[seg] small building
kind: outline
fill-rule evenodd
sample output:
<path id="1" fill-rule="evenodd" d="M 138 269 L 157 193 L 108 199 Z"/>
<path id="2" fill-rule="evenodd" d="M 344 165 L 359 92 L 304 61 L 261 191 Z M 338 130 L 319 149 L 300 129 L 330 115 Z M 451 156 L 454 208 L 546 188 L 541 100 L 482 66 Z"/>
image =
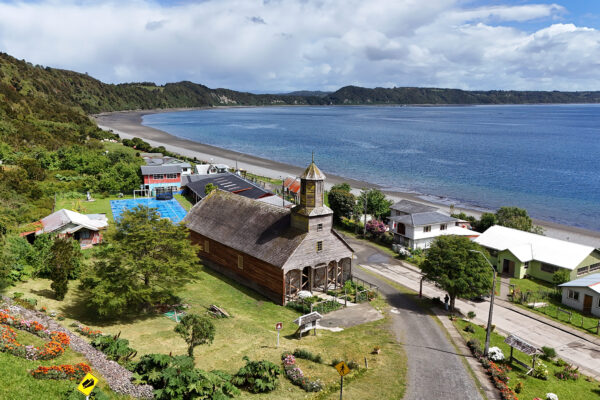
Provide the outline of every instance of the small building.
<path id="1" fill-rule="evenodd" d="M 184 221 L 190 232 L 191 240 L 201 248 L 199 255 L 208 266 L 253 289 L 277 303 L 282 305 L 291 300 L 296 299 L 300 291 L 325 292 L 331 288 L 341 287 L 351 275 L 353 250 L 333 228 L 332 211 L 324 203 L 324 175 L 313 162 L 301 177 L 301 203 L 292 209 L 271 205 L 226 191 L 216 190 L 192 207 Z"/>
<path id="2" fill-rule="evenodd" d="M 211 164 L 197 164 L 196 167 L 196 174 L 201 175 L 210 175 L 224 173 L 228 172 L 229 168 L 230 168 L 228 165 L 224 164 L 215 164 L 209 163 Z"/>
<path id="3" fill-rule="evenodd" d="M 487 249 L 499 273 L 503 273 L 515 278 L 524 278 L 526 275 L 549 282 L 553 281 L 554 273 L 561 269 L 568 269 L 571 279 L 600 270 L 600 251 L 592 247 L 506 227 L 496 225 L 489 228 L 474 241 Z"/>
<path id="4" fill-rule="evenodd" d="M 290 197 L 293 198 L 295 203 L 299 203 L 300 189 L 300 179 L 296 177 L 287 177 L 283 183 L 284 193 Z"/>
<path id="5" fill-rule="evenodd" d="M 558 286 L 562 288 L 562 303 L 570 307 L 581 311 L 586 314 L 591 314 L 600 317 L 600 273 L 594 273 L 579 278 Z"/>
<path id="6" fill-rule="evenodd" d="M 206 186 L 211 184 L 217 187 L 218 189 L 253 199 L 259 199 L 274 196 L 274 194 L 258 184 L 251 182 L 236 174 L 229 172 L 223 172 L 223 173 L 203 175 L 192 175 L 182 177 L 182 181 L 181 185 L 185 193 L 195 202 L 202 200 L 206 195 Z"/>
<path id="7" fill-rule="evenodd" d="M 40 220 L 41 228 L 35 232 L 35 236 L 45 233 L 52 233 L 56 234 L 60 237 L 72 237 L 80 242 L 82 248 L 88 248 L 96 244 L 101 243 L 102 239 L 101 231 L 107 228 L 108 222 L 105 214 L 82 214 L 70 210 L 62 209 L 51 214 Z"/>
<path id="8" fill-rule="evenodd" d="M 438 208 L 431 206 L 407 200 L 402 200 L 391 206 L 391 215 L 389 219 L 389 231 L 394 235 L 394 242 L 411 249 L 424 249 L 429 248 L 433 240 L 437 237 L 443 235 L 455 235 L 473 238 L 480 236 L 478 232 L 468 229 L 468 223 L 440 212 Z"/>
<path id="9" fill-rule="evenodd" d="M 189 176 L 192 172 L 191 164 L 172 157 L 161 157 L 159 153 L 147 153 L 144 159 L 147 165 L 141 166 L 141 172 L 143 179 L 143 183 L 142 187 L 149 195 L 154 196 L 158 193 L 173 192 L 178 192 L 181 188 L 181 182 L 182 176 Z"/>

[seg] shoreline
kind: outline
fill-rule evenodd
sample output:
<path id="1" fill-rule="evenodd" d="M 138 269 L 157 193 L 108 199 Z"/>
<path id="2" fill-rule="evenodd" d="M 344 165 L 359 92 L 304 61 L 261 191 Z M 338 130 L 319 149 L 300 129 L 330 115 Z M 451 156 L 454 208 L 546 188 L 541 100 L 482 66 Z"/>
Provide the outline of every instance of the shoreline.
<path id="1" fill-rule="evenodd" d="M 156 147 L 161 145 L 170 151 L 201 160 L 227 164 L 232 167 L 236 166 L 258 175 L 274 178 L 284 178 L 288 176 L 298 176 L 303 172 L 304 168 L 242 153 L 177 137 L 161 130 L 142 125 L 142 116 L 150 114 L 172 112 L 241 107 L 246 106 L 226 106 L 224 107 L 207 107 L 125 111 L 103 113 L 91 116 L 101 129 L 110 130 L 118 134 L 121 138 L 128 139 L 139 137 Z M 449 213 L 449 205 L 429 200 L 438 196 L 414 193 L 384 190 L 379 185 L 326 173 L 327 178 L 326 189 L 337 183 L 347 182 L 352 187 L 355 194 L 362 188 L 378 188 L 394 201 L 405 199 L 435 206 L 444 211 Z M 547 236 L 592 246 L 596 248 L 600 247 L 600 232 L 560 224 L 552 222 L 534 219 L 534 224 L 542 226 Z M 482 211 L 465 206 L 455 207 L 455 212 L 464 212 L 479 218 Z"/>

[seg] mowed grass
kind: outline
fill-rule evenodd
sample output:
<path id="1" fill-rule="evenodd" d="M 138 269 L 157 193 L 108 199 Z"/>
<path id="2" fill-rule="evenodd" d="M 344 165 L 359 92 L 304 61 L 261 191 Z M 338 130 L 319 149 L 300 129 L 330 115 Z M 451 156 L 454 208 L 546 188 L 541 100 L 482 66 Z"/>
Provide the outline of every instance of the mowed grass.
<path id="1" fill-rule="evenodd" d="M 599 382 L 588 377 L 589 381 L 582 376 L 576 381 L 562 381 L 555 377 L 555 372 L 561 371 L 564 367 L 560 367 L 549 361 L 541 361 L 548 367 L 549 375 L 547 380 L 541 380 L 524 374 L 528 371 L 516 363 L 510 364 L 512 371 L 508 373 L 509 379 L 509 387 L 514 388 L 518 382 L 522 382 L 524 386 L 522 392 L 516 395 L 520 399 L 532 399 L 536 397 L 546 399 L 546 393 L 555 393 L 560 400 L 578 400 L 598 398 L 600 394 L 600 390 L 598 386 Z M 455 322 L 457 328 L 465 340 L 474 337 L 478 339 L 482 345 L 485 343 L 485 329 L 474 324 L 470 324 L 475 328 L 475 333 L 471 334 L 464 331 L 464 327 L 470 323 L 460 319 Z M 504 343 L 505 337 L 493 332 L 490 341 L 490 347 L 496 346 L 500 348 L 508 361 L 510 354 L 510 346 Z M 514 349 L 514 357 L 531 366 L 531 357 L 524 354 Z"/>
<path id="2" fill-rule="evenodd" d="M 519 279 L 511 278 L 510 283 L 515 285 L 522 293 L 531 292 L 533 297 L 529 298 L 528 302 L 544 302 L 548 305 L 541 307 L 533 308 L 525 304 L 513 303 L 519 306 L 525 308 L 531 311 L 545 316 L 563 324 L 587 333 L 596 335 L 599 322 L 599 318 L 594 316 L 585 315 L 580 311 L 567 306 L 557 299 L 549 297 L 544 298 L 540 298 L 539 292 L 551 292 L 556 290 L 555 286 L 550 283 L 535 279 Z M 558 311 L 559 308 L 567 311 L 571 313 L 571 317 L 566 313 Z"/>
<path id="3" fill-rule="evenodd" d="M 68 390 L 77 386 L 79 382 L 67 380 L 42 380 L 33 378 L 28 372 L 40 366 L 48 366 L 66 364 L 89 363 L 83 356 L 67 347 L 64 354 L 52 360 L 36 361 L 27 360 L 4 352 L 0 352 L 0 399 L 6 400 L 37 399 L 61 399 Z M 44 340 L 28 332 L 16 330 L 18 342 L 23 345 L 32 345 L 40 347 L 44 345 Z M 127 398 L 111 392 L 106 383 L 96 371 L 92 370 L 92 374 L 100 379 L 98 386 L 113 399 L 122 399 Z"/>
<path id="4" fill-rule="evenodd" d="M 281 399 L 300 399 L 309 398 L 330 399 L 339 398 L 339 374 L 329 363 L 335 358 L 354 360 L 364 367 L 364 359 L 367 358 L 369 369 L 354 379 L 350 378 L 344 388 L 349 398 L 375 398 L 388 399 L 401 398 L 405 388 L 406 359 L 401 348 L 388 330 L 388 318 L 335 332 L 317 330 L 317 336 L 309 335 L 299 341 L 294 334 L 297 327 L 293 322 L 300 314 L 290 309 L 276 305 L 251 290 L 237 284 L 206 268 L 200 273 L 201 279 L 182 288 L 178 294 L 191 306 L 189 312 L 204 314 L 208 306 L 215 304 L 225 309 L 233 317 L 226 319 L 215 319 L 216 335 L 212 345 L 195 347 L 196 366 L 205 370 L 220 369 L 234 374 L 244 363 L 242 357 L 247 356 L 254 360 L 266 359 L 281 365 L 280 356 L 284 350 L 292 351 L 297 348 L 307 349 L 315 354 L 321 354 L 326 364 L 318 364 L 303 360 L 298 362 L 306 375 L 324 382 L 328 389 L 321 393 L 308 393 L 292 384 L 282 375 L 280 388 L 270 394 L 256 395 L 242 392 L 241 398 Z M 49 280 L 38 279 L 22 283 L 8 292 L 18 291 L 25 293 L 24 297 L 34 297 L 38 299 L 38 307 L 45 306 L 67 316 L 63 323 L 66 327 L 74 320 L 106 333 L 122 335 L 139 354 L 158 353 L 186 354 L 186 345 L 182 338 L 174 333 L 175 322 L 161 315 L 131 315 L 116 321 L 103 320 L 87 307 L 85 293 L 77 288 L 79 282 L 70 282 L 70 289 L 65 300 L 61 303 L 53 299 Z M 277 332 L 274 325 L 278 322 L 283 322 L 279 348 L 276 347 Z M 380 346 L 382 350 L 380 355 L 370 354 L 375 346 Z M 377 301 L 378 306 L 382 306 L 383 302 Z"/>

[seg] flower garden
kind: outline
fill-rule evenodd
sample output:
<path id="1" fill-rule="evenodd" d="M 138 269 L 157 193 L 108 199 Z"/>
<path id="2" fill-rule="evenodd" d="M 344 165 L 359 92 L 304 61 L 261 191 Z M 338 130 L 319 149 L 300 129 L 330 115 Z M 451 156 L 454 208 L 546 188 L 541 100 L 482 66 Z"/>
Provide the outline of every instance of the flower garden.
<path id="1" fill-rule="evenodd" d="M 483 344 L 485 340 L 485 328 L 461 319 L 457 319 L 454 323 L 466 342 L 472 353 L 481 363 L 494 385 L 498 390 L 502 399 L 507 400 L 519 399 L 524 400 L 544 399 L 577 400 L 592 398 L 596 398 L 600 392 L 598 382 L 591 378 L 581 374 L 578 369 L 560 359 L 556 360 L 551 356 L 542 356 L 537 359 L 535 369 L 527 376 L 526 369 L 517 363 L 510 363 L 506 355 L 510 353 L 510 346 L 504 342 L 504 337 L 492 331 L 488 358 L 483 357 Z M 514 357 L 531 366 L 532 361 L 531 357 L 515 349 Z"/>

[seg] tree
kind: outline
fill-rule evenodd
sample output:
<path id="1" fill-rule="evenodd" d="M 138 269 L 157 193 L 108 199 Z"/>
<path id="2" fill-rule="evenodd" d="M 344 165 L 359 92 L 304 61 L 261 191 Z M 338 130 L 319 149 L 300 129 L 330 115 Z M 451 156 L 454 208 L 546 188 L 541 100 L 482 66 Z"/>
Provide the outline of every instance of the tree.
<path id="1" fill-rule="evenodd" d="M 485 252 L 479 245 L 464 237 L 449 235 L 444 235 L 436 238 L 427 252 L 426 258 L 420 266 L 425 279 L 434 282 L 449 294 L 451 309 L 454 309 L 455 300 L 457 297 L 468 298 L 482 295 L 490 291 L 492 284 L 492 272 L 486 261 L 481 254 L 469 251 L 473 250 Z"/>
<path id="2" fill-rule="evenodd" d="M 332 186 L 331 191 L 335 190 L 339 190 L 350 193 L 351 191 L 351 186 L 347 183 L 341 183 Z"/>
<path id="3" fill-rule="evenodd" d="M 65 237 L 63 238 L 58 237 L 54 239 L 51 249 L 51 253 L 49 261 L 50 269 L 50 278 L 52 281 L 51 288 L 54 290 L 56 299 L 63 300 L 68 290 L 68 280 L 70 275 L 79 263 L 81 258 L 81 254 L 79 246 L 73 239 Z"/>
<path id="4" fill-rule="evenodd" d="M 217 186 L 211 183 L 207 183 L 209 184 L 205 185 L 204 191 L 206 195 L 210 194 L 212 192 L 217 189 Z"/>
<path id="5" fill-rule="evenodd" d="M 496 212 L 497 224 L 499 225 L 511 228 L 529 232 L 531 231 L 533 226 L 532 221 L 528 214 L 526 210 L 521 208 L 515 207 L 502 207 Z"/>
<path id="6" fill-rule="evenodd" d="M 367 223 L 366 227 L 366 231 L 370 233 L 373 237 L 378 238 L 383 234 L 386 232 L 386 226 L 382 221 L 376 220 L 371 220 Z"/>
<path id="7" fill-rule="evenodd" d="M 498 222 L 496 215 L 497 214 L 489 213 L 482 213 L 482 214 L 479 220 L 475 222 L 473 228 L 477 231 L 482 233 L 492 226 L 497 224 Z"/>
<path id="8" fill-rule="evenodd" d="M 385 195 L 380 191 L 376 189 L 363 189 L 358 197 L 358 208 L 363 214 L 365 207 L 365 197 L 367 202 L 366 213 L 371 215 L 378 219 L 382 217 L 387 216 L 390 212 L 390 208 L 394 201 L 387 199 Z"/>
<path id="9" fill-rule="evenodd" d="M 554 273 L 552 279 L 554 284 L 557 286 L 561 284 L 565 283 L 571 280 L 570 275 L 570 271 L 566 269 L 562 268 L 559 269 Z"/>
<path id="10" fill-rule="evenodd" d="M 116 225 L 116 230 L 108 235 L 107 240 L 100 252 L 87 277 L 81 280 L 90 293 L 90 301 L 101 315 L 122 314 L 133 309 L 147 309 L 153 305 L 174 300 L 174 291 L 189 282 L 197 276 L 198 250 L 189 240 L 189 234 L 185 226 L 173 224 L 169 219 L 161 218 L 156 209 L 141 206 L 131 210 L 125 211 Z"/>
<path id="11" fill-rule="evenodd" d="M 349 218 L 352 216 L 354 209 L 356 205 L 356 199 L 354 195 L 348 191 L 343 190 L 339 188 L 332 189 L 328 194 L 328 199 L 330 207 L 334 213 L 334 217 L 338 222 L 343 218 Z"/>
<path id="12" fill-rule="evenodd" d="M 215 329 L 214 325 L 208 317 L 194 314 L 188 314 L 181 318 L 180 322 L 175 326 L 174 331 L 180 335 L 185 340 L 188 345 L 188 356 L 193 357 L 194 348 L 199 345 L 212 343 L 214 339 Z"/>

